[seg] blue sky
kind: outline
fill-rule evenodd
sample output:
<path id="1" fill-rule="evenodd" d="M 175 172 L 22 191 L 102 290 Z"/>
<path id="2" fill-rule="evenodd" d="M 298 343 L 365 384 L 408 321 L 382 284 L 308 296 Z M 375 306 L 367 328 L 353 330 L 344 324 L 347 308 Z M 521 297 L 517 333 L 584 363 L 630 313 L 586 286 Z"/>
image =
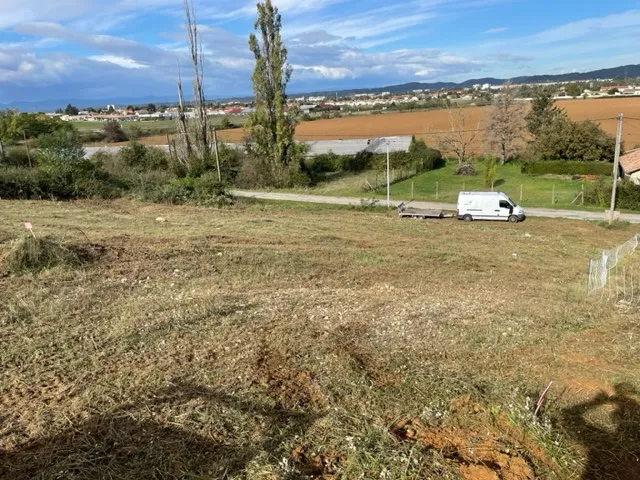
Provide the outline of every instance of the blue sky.
<path id="1" fill-rule="evenodd" d="M 446 80 L 460 81 L 484 76 L 509 77 L 532 74 L 590 70 L 640 62 L 640 9 L 637 1 L 606 2 L 590 0 L 573 1 L 529 0 L 274 0 L 283 17 L 284 34 L 294 72 L 289 92 L 378 86 L 415 81 L 428 82 Z M 131 98 L 154 96 L 175 98 L 175 81 L 179 64 L 188 72 L 181 0 L 3 0 L 0 21 L 0 103 L 48 100 Z M 242 0 L 195 0 L 206 60 L 206 91 L 208 98 L 249 94 L 253 61 L 246 42 L 255 18 L 255 2 Z"/>

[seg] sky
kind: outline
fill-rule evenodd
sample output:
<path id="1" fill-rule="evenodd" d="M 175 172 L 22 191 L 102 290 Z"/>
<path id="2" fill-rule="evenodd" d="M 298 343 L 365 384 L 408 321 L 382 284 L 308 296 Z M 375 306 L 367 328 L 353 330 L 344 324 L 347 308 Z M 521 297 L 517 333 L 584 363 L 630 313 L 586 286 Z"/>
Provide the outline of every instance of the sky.
<path id="1" fill-rule="evenodd" d="M 547 0 L 273 0 L 282 15 L 283 34 L 294 71 L 288 92 L 375 87 L 408 82 L 460 81 L 487 76 L 506 78 L 534 74 L 565 73 L 640 63 L 640 9 L 637 1 Z M 190 76 L 182 0 L 2 0 L 0 19 L 0 103 L 37 101 L 159 97 L 176 98 L 176 79 L 180 68 L 184 77 Z M 205 91 L 207 98 L 250 95 L 253 57 L 246 43 L 257 14 L 254 0 L 194 0 L 205 58 Z"/>

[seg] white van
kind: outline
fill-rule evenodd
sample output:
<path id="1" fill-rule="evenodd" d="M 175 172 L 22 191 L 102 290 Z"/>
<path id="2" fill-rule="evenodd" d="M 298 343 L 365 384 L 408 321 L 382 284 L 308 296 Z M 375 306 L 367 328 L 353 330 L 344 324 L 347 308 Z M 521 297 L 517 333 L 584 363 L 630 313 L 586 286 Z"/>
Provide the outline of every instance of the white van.
<path id="1" fill-rule="evenodd" d="M 457 205 L 457 218 L 460 220 L 470 221 L 477 220 L 497 220 L 508 221 L 514 223 L 524 220 L 525 216 L 523 209 L 510 199 L 506 194 L 499 192 L 460 192 Z"/>

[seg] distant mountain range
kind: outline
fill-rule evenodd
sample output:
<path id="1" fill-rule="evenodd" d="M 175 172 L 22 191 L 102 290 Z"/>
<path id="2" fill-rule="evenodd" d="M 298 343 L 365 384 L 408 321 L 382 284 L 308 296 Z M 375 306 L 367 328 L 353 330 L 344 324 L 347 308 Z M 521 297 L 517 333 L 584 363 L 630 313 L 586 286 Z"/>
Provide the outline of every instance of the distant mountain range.
<path id="1" fill-rule="evenodd" d="M 627 65 L 611 68 L 603 69 L 587 72 L 578 72 L 555 75 L 544 75 L 524 76 L 507 79 L 500 79 L 491 77 L 471 79 L 461 83 L 447 82 L 424 83 L 416 82 L 373 88 L 321 91 L 289 94 L 293 97 L 324 96 L 331 97 L 335 95 L 343 96 L 366 93 L 380 93 L 384 92 L 397 93 L 409 92 L 413 90 L 435 90 L 459 88 L 470 88 L 474 85 L 480 84 L 501 85 L 508 81 L 517 84 L 550 83 L 597 80 L 597 79 L 636 78 L 640 77 L 640 65 Z M 65 108 L 68 102 L 81 108 L 96 107 L 103 107 L 109 104 L 114 104 L 119 106 L 134 105 L 144 105 L 150 103 L 171 105 L 176 103 L 176 98 L 167 96 L 151 96 L 142 98 L 79 99 L 37 101 L 33 102 L 14 102 L 6 104 L 0 104 L 0 109 L 13 109 L 26 112 L 41 111 L 51 112 L 59 108 Z M 220 99 L 216 97 L 215 101 L 228 100 L 251 101 L 251 96 Z"/>

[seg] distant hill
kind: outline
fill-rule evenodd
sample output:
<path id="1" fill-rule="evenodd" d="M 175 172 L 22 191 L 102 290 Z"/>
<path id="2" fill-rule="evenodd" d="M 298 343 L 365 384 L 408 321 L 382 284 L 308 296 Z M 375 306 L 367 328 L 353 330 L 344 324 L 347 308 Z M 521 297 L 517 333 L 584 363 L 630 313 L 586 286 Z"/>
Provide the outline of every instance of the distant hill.
<path id="1" fill-rule="evenodd" d="M 461 83 L 447 82 L 423 83 L 417 82 L 363 89 L 353 89 L 338 91 L 327 91 L 304 94 L 306 96 L 314 96 L 321 95 L 332 96 L 336 94 L 341 95 L 348 95 L 368 93 L 380 93 L 384 92 L 397 93 L 428 89 L 433 90 L 460 88 L 470 88 L 474 85 L 479 84 L 501 85 L 508 81 L 517 84 L 546 83 L 554 83 L 576 81 L 584 81 L 602 79 L 629 78 L 640 78 L 640 65 L 628 65 L 618 67 L 585 72 L 576 72 L 564 74 L 524 76 L 507 79 L 501 79 L 490 77 L 467 80 Z"/>
<path id="2" fill-rule="evenodd" d="M 416 82 L 380 87 L 370 88 L 293 93 L 289 95 L 294 97 L 305 96 L 323 96 L 332 97 L 337 94 L 341 96 L 369 93 L 380 93 L 384 92 L 397 93 L 409 92 L 413 90 L 435 90 L 459 88 L 469 88 L 477 84 L 503 85 L 508 80 L 515 84 L 536 83 L 551 83 L 595 80 L 599 79 L 634 78 L 640 77 L 640 65 L 627 65 L 611 68 L 603 69 L 587 72 L 577 72 L 555 75 L 544 75 L 524 76 L 507 79 L 501 79 L 490 77 L 467 80 L 461 83 L 447 82 L 424 83 Z M 31 102 L 15 102 L 7 104 L 0 104 L 0 109 L 14 109 L 27 112 L 40 111 L 50 112 L 60 108 L 64 109 L 68 102 L 82 109 L 90 107 L 103 107 L 109 104 L 114 104 L 119 106 L 134 105 L 144 105 L 150 103 L 172 105 L 176 103 L 176 97 L 158 97 L 130 98 L 50 100 Z M 252 101 L 252 97 L 233 97 L 233 99 L 248 102 Z M 219 98 L 212 98 L 208 101 L 223 101 Z"/>

